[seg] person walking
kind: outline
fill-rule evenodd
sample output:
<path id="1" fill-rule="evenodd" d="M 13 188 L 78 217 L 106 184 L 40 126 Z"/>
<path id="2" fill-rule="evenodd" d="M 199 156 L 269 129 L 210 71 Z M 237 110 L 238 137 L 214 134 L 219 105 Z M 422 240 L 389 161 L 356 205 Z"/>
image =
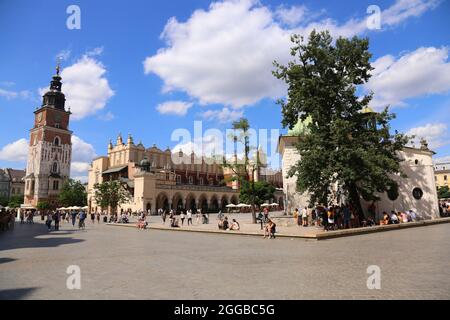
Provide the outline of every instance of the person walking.
<path id="1" fill-rule="evenodd" d="M 80 211 L 79 216 L 79 229 L 85 229 L 85 225 L 86 213 L 84 211 Z"/>
<path id="2" fill-rule="evenodd" d="M 302 226 L 304 227 L 308 226 L 308 211 L 307 207 L 304 207 L 302 210 L 301 214 L 302 216 Z"/>
<path id="3" fill-rule="evenodd" d="M 196 224 L 198 225 L 200 222 L 201 212 L 200 214 L 200 209 L 197 209 L 196 218 Z"/>
<path id="4" fill-rule="evenodd" d="M 47 219 L 45 223 L 48 229 L 48 231 L 51 231 L 52 217 L 52 215 L 50 211 L 47 215 Z"/>
<path id="5" fill-rule="evenodd" d="M 98 211 L 96 214 L 97 223 L 100 224 L 100 214 Z"/>
<path id="6" fill-rule="evenodd" d="M 61 215 L 59 211 L 56 211 L 54 215 L 54 225 L 55 223 L 54 229 L 55 231 L 59 231 L 59 226 L 61 218 Z"/>
<path id="7" fill-rule="evenodd" d="M 72 211 L 71 213 L 72 225 L 74 228 L 76 221 L 76 220 L 78 213 L 76 211 Z"/>
<path id="8" fill-rule="evenodd" d="M 95 222 L 95 213 L 91 212 L 90 216 L 91 214 L 91 221 L 93 225 Z"/>
<path id="9" fill-rule="evenodd" d="M 164 225 L 166 220 L 167 214 L 166 210 L 159 209 L 161 210 L 161 215 L 163 222 Z"/>
<path id="10" fill-rule="evenodd" d="M 301 224 L 301 220 L 302 218 L 300 213 L 298 209 L 299 208 L 295 208 L 293 215 L 294 219 L 298 220 L 297 221 L 297 225 L 300 226 Z"/>
<path id="11" fill-rule="evenodd" d="M 187 212 L 187 223 L 188 227 L 190 225 L 192 225 L 192 212 L 190 208 Z"/>
<path id="12" fill-rule="evenodd" d="M 180 215 L 181 223 L 182 227 L 184 225 L 185 215 L 183 211 L 181 211 Z"/>
<path id="13" fill-rule="evenodd" d="M 20 210 L 20 224 L 24 224 L 25 215 L 23 210 Z"/>

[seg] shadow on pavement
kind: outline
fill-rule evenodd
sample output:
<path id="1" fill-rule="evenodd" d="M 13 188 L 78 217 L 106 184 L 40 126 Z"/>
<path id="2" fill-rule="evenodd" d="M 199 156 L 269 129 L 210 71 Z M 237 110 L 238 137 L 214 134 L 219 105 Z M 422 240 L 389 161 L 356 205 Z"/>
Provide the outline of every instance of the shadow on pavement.
<path id="1" fill-rule="evenodd" d="M 21 225 L 16 222 L 15 229 L 0 233 L 0 251 L 7 250 L 25 248 L 54 247 L 69 244 L 79 243 L 86 240 L 71 238 L 73 237 L 67 237 L 67 235 L 83 232 L 78 230 L 65 230 L 49 232 L 44 224 L 38 223 L 27 225 L 28 224 Z M 45 238 L 37 238 L 40 236 L 49 236 Z M 10 262 L 9 260 L 4 262 Z"/>
<path id="2" fill-rule="evenodd" d="M 36 290 L 38 288 L 21 288 L 19 289 L 14 289 L 0 290 L 0 300 L 15 300 L 24 298 L 32 292 Z"/>
<path id="3" fill-rule="evenodd" d="M 2 258 L 4 257 L 0 258 L 0 264 L 11 262 L 16 260 L 17 259 L 9 258 Z"/>

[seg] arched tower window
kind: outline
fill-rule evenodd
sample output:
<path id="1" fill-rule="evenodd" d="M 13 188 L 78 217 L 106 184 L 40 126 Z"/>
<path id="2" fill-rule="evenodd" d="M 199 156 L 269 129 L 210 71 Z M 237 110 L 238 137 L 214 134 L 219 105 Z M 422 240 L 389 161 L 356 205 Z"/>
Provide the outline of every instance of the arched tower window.
<path id="1" fill-rule="evenodd" d="M 54 140 L 53 144 L 55 145 L 53 146 L 59 146 L 60 144 L 60 138 L 59 137 L 55 137 Z"/>
<path id="2" fill-rule="evenodd" d="M 52 173 L 57 173 L 58 171 L 58 166 L 57 162 L 54 162 L 52 166 Z"/>

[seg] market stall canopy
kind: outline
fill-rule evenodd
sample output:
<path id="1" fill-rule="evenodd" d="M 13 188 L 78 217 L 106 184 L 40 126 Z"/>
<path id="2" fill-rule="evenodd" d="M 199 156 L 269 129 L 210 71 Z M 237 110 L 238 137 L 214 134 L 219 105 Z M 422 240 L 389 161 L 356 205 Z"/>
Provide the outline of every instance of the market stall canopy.
<path id="1" fill-rule="evenodd" d="M 276 203 L 272 203 L 271 206 L 278 206 L 280 205 Z"/>
<path id="2" fill-rule="evenodd" d="M 266 207 L 271 205 L 267 203 L 266 203 L 265 203 L 260 206 L 262 207 Z"/>
<path id="3" fill-rule="evenodd" d="M 231 203 L 231 204 L 226 205 L 227 208 L 233 208 L 237 207 L 237 206 Z"/>
<path id="4" fill-rule="evenodd" d="M 236 206 L 240 208 L 246 207 L 250 207 L 252 206 L 247 204 L 241 203 L 240 203 Z"/>

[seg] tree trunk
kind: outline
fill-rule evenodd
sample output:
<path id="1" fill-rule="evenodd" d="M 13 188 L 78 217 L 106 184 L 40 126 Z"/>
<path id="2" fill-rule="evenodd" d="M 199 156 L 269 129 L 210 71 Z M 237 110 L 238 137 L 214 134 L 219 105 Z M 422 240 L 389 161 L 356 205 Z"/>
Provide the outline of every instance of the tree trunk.
<path id="1" fill-rule="evenodd" d="M 362 208 L 360 200 L 360 197 L 355 184 L 353 184 L 350 186 L 349 193 L 350 201 L 352 205 L 353 208 L 355 209 L 360 221 L 364 220 L 365 218 Z"/>
<path id="2" fill-rule="evenodd" d="M 257 223 L 256 218 L 256 214 L 255 205 L 256 204 L 252 203 L 252 223 L 255 224 Z"/>

